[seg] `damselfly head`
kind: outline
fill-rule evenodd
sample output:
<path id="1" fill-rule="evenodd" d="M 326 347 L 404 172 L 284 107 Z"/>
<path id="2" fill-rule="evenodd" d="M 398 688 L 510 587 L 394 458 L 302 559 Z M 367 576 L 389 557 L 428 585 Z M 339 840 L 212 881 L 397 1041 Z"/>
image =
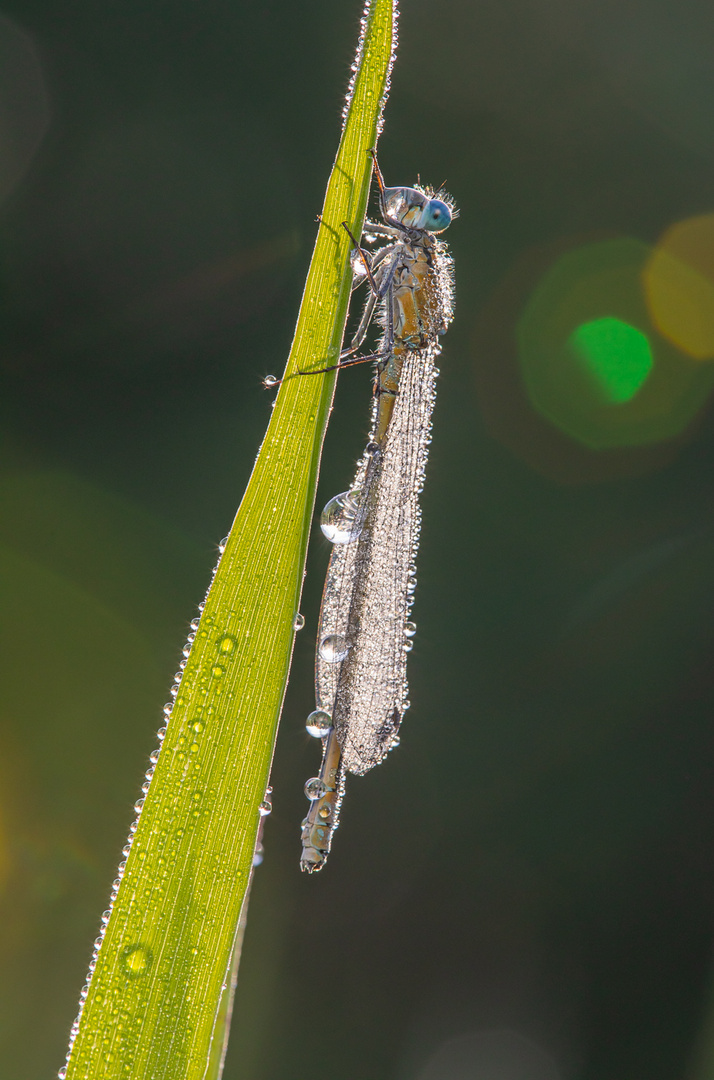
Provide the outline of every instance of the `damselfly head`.
<path id="1" fill-rule="evenodd" d="M 454 215 L 453 207 L 443 200 L 435 198 L 428 192 L 415 188 L 385 188 L 384 193 L 384 207 L 387 215 L 402 223 L 405 227 L 436 233 L 444 231 L 450 224 Z"/>

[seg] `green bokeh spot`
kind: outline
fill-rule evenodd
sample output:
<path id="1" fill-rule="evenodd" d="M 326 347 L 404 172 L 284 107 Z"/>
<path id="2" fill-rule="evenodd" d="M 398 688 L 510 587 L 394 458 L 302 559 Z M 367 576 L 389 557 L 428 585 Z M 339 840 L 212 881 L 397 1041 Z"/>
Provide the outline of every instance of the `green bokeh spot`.
<path id="1" fill-rule="evenodd" d="M 652 323 L 644 297 L 642 274 L 651 256 L 651 247 L 637 240 L 622 238 L 589 244 L 567 252 L 545 271 L 530 295 L 517 324 L 518 351 L 525 389 L 534 408 L 553 425 L 585 446 L 597 450 L 650 445 L 680 435 L 706 403 L 714 387 L 714 364 L 704 364 L 683 353 L 659 334 Z"/>
<path id="2" fill-rule="evenodd" d="M 579 359 L 596 380 L 609 401 L 615 404 L 626 404 L 637 394 L 648 378 L 653 368 L 653 358 L 649 340 L 644 333 L 622 320 L 610 316 L 581 324 L 571 335 L 569 343 Z"/>

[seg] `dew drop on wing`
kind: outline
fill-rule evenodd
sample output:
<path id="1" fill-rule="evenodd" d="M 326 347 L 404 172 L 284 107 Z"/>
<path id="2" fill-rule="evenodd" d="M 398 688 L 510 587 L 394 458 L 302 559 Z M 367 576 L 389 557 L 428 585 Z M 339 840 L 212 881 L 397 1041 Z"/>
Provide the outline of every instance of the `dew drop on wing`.
<path id="1" fill-rule="evenodd" d="M 337 545 L 349 543 L 358 538 L 360 530 L 360 526 L 358 514 L 359 508 L 358 502 L 360 493 L 358 490 L 351 490 L 340 494 L 332 498 L 325 506 L 322 512 L 320 522 L 321 531 L 330 542 Z"/>
<path id="2" fill-rule="evenodd" d="M 330 730 L 332 725 L 332 719 L 329 713 L 323 710 L 315 710 L 308 715 L 306 722 L 306 730 L 309 735 L 315 738 L 322 738 L 326 736 Z"/>
<path id="3" fill-rule="evenodd" d="M 345 659 L 348 653 L 348 648 L 345 637 L 340 634 L 327 634 L 321 641 L 319 647 L 320 656 L 328 663 L 338 663 Z"/>

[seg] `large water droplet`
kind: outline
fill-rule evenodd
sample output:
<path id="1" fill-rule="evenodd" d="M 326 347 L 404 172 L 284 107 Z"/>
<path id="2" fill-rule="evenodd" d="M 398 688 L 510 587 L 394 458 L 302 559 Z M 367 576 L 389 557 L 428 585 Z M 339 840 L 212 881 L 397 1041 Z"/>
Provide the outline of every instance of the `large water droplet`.
<path id="1" fill-rule="evenodd" d="M 409 621 L 405 623 L 404 632 L 405 636 L 409 638 L 413 637 L 416 633 L 417 627 L 414 622 Z"/>
<path id="2" fill-rule="evenodd" d="M 321 515 L 320 526 L 323 533 L 332 544 L 346 544 L 358 538 L 360 528 L 358 517 L 360 490 L 352 490 L 338 495 L 331 499 L 324 508 Z"/>
<path id="3" fill-rule="evenodd" d="M 306 722 L 306 729 L 308 734 L 315 738 L 322 738 L 327 735 L 332 725 L 332 719 L 330 715 L 323 710 L 315 710 L 308 715 Z"/>
<path id="4" fill-rule="evenodd" d="M 298 612 L 295 616 L 293 622 L 293 627 L 295 631 L 299 631 L 304 628 L 305 624 L 305 619 L 303 615 Z"/>
<path id="5" fill-rule="evenodd" d="M 259 807 L 259 813 L 261 817 L 268 816 L 272 811 L 272 803 L 270 799 L 266 793 L 266 796 L 261 803 Z"/>
<path id="6" fill-rule="evenodd" d="M 233 653 L 236 648 L 237 644 L 236 638 L 230 635 L 224 635 L 219 642 L 219 652 L 225 655 Z"/>
<path id="7" fill-rule="evenodd" d="M 121 964 L 126 974 L 131 978 L 137 978 L 146 974 L 150 968 L 153 957 L 150 949 L 146 946 L 138 944 L 124 947 L 120 955 Z"/>
<path id="8" fill-rule="evenodd" d="M 329 634 L 322 639 L 319 646 L 319 653 L 323 660 L 329 663 L 338 663 L 345 659 L 348 653 L 348 647 L 344 636 L 339 634 Z"/>
<path id="9" fill-rule="evenodd" d="M 304 790 L 307 798 L 311 801 L 321 798 L 325 794 L 327 789 L 325 783 L 318 777 L 313 777 L 306 782 Z"/>
<path id="10" fill-rule="evenodd" d="M 269 374 L 263 380 L 263 384 L 265 388 L 270 388 L 276 385 L 279 381 L 275 375 Z"/>
<path id="11" fill-rule="evenodd" d="M 359 249 L 352 249 L 350 256 L 350 261 L 352 270 L 354 275 L 360 277 L 366 276 L 366 268 L 362 257 L 361 257 Z"/>

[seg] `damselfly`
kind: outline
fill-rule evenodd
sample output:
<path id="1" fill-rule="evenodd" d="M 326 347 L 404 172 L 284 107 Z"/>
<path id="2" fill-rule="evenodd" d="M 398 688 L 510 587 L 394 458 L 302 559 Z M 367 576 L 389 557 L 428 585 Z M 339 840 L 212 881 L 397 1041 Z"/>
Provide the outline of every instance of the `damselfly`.
<path id="1" fill-rule="evenodd" d="M 370 254 L 354 239 L 353 265 L 356 286 L 366 280 L 370 292 L 357 330 L 349 347 L 341 355 L 338 368 L 373 359 L 376 368 L 371 435 L 350 490 L 332 499 L 324 509 L 320 527 L 334 546 L 327 573 L 320 616 L 316 662 L 316 710 L 308 717 L 307 730 L 324 741 L 321 770 L 304 788 L 311 805 L 302 825 L 302 869 L 312 873 L 324 866 L 337 825 L 347 772 L 362 775 L 381 762 L 398 743 L 401 720 L 408 707 L 406 661 L 416 627 L 409 619 L 416 582 L 415 563 L 420 527 L 419 493 L 422 489 L 430 435 L 440 341 L 452 318 L 453 292 L 452 262 L 445 243 L 434 236 L 446 229 L 457 212 L 447 194 L 424 188 L 386 188 L 373 153 L 382 222 L 366 222 L 363 242 L 387 241 Z M 375 315 L 384 332 L 375 353 L 357 356 Z"/>

